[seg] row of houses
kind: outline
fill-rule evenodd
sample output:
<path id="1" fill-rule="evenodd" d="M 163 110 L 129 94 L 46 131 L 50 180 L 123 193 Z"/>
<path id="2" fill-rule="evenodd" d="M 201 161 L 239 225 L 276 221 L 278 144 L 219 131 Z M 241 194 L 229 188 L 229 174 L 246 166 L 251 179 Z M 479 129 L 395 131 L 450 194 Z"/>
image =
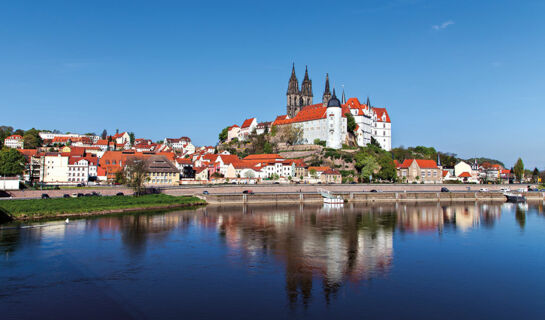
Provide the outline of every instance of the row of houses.
<path id="1" fill-rule="evenodd" d="M 509 183 L 513 179 L 511 171 L 498 164 L 490 164 L 485 162 L 480 165 L 475 161 L 472 166 L 463 161 L 458 162 L 453 168 L 448 168 L 441 166 L 440 159 L 438 161 L 421 159 L 405 159 L 402 163 L 395 161 L 397 172 L 398 180 L 402 182 L 411 183 L 474 183 L 476 184 L 489 182 L 500 183 Z"/>

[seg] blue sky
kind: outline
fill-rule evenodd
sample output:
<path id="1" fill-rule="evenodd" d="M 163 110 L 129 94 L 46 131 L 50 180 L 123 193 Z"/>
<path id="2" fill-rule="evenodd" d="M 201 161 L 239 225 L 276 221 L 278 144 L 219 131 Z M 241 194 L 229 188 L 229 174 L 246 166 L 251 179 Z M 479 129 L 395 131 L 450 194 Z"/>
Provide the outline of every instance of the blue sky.
<path id="1" fill-rule="evenodd" d="M 308 64 L 316 100 L 321 98 L 326 71 L 337 88 L 344 85 L 348 97 L 369 98 L 375 106 L 387 107 L 392 120 L 393 146 L 427 145 L 465 157 L 486 156 L 502 159 L 509 167 L 520 155 L 528 166 L 545 169 L 545 148 L 542 126 L 545 113 L 545 1 L 455 1 L 377 0 L 373 1 L 268 1 L 229 2 L 225 1 L 6 1 L 0 3 L 0 94 L 1 124 L 22 128 L 38 127 L 76 132 L 94 132 L 122 130 L 134 131 L 138 137 L 154 138 L 190 136 L 197 145 L 216 144 L 218 132 L 224 127 L 254 116 L 260 121 L 272 120 L 285 112 L 285 93 L 293 61 L 300 81 Z"/>

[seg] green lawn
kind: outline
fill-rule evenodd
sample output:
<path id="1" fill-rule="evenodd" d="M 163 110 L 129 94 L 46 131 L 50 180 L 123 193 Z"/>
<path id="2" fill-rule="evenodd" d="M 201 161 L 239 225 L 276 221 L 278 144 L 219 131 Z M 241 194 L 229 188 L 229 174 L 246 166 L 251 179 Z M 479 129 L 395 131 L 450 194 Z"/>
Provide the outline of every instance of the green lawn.
<path id="1" fill-rule="evenodd" d="M 144 208 L 180 204 L 204 204 L 205 202 L 197 197 L 185 196 L 178 197 L 161 194 L 155 195 L 147 195 L 138 197 L 126 196 L 92 197 L 68 198 L 37 199 L 23 200 L 6 200 L 0 201 L 0 206 L 14 217 L 27 217 L 31 218 L 36 217 L 54 216 L 59 214 L 68 213 L 89 213 L 107 210 L 135 208 Z"/>

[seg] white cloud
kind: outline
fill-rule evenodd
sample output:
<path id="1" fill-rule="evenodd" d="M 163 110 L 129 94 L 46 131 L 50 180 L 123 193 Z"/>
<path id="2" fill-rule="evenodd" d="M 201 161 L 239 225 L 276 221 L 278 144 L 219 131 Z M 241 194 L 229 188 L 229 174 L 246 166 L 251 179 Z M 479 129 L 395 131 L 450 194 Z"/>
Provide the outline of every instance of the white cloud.
<path id="1" fill-rule="evenodd" d="M 449 20 L 444 22 L 439 25 L 434 25 L 433 24 L 432 29 L 437 30 L 441 30 L 447 28 L 449 26 L 454 24 L 455 23 L 451 20 Z"/>

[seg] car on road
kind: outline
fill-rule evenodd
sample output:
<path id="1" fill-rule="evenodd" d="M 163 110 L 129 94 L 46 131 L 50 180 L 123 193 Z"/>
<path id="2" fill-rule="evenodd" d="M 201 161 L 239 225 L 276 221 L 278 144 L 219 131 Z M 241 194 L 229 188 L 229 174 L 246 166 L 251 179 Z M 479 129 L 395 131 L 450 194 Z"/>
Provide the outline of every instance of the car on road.
<path id="1" fill-rule="evenodd" d="M 49 195 L 44 193 L 44 194 L 41 195 L 41 199 L 50 199 Z"/>
<path id="2" fill-rule="evenodd" d="M 379 191 L 375 189 L 371 189 L 373 190 L 371 190 L 369 191 L 375 193 Z"/>
<path id="3" fill-rule="evenodd" d="M 253 194 L 255 193 L 251 190 L 245 190 L 241 193 L 246 194 Z"/>
<path id="4" fill-rule="evenodd" d="M 73 198 L 77 198 L 78 196 L 78 194 L 76 193 L 72 193 L 71 196 Z"/>
<path id="5" fill-rule="evenodd" d="M 443 192 L 450 192 L 450 190 L 448 188 L 444 187 L 442 187 L 440 191 Z"/>
<path id="6" fill-rule="evenodd" d="M 201 193 L 204 195 L 209 195 L 209 192 L 206 190 Z"/>
<path id="7" fill-rule="evenodd" d="M 6 191 L 0 190 L 0 197 L 4 197 L 8 198 L 12 196 Z"/>
<path id="8" fill-rule="evenodd" d="M 124 193 L 123 192 L 120 192 L 116 193 L 116 196 L 124 196 Z"/>
<path id="9" fill-rule="evenodd" d="M 94 191 L 90 194 L 93 196 L 101 196 L 101 194 L 95 191 Z"/>
<path id="10" fill-rule="evenodd" d="M 510 192 L 511 191 L 510 188 L 506 187 L 502 187 L 501 189 L 500 187 L 500 191 L 505 192 Z"/>
<path id="11" fill-rule="evenodd" d="M 489 189 L 487 188 L 480 188 L 480 190 L 478 191 L 483 192 L 489 192 Z"/>
<path id="12" fill-rule="evenodd" d="M 63 198 L 70 198 L 70 195 L 69 194 L 65 194 L 64 193 Z"/>
<path id="13" fill-rule="evenodd" d="M 83 197 L 86 196 L 82 193 L 77 193 L 77 197 L 80 198 L 78 197 Z"/>

